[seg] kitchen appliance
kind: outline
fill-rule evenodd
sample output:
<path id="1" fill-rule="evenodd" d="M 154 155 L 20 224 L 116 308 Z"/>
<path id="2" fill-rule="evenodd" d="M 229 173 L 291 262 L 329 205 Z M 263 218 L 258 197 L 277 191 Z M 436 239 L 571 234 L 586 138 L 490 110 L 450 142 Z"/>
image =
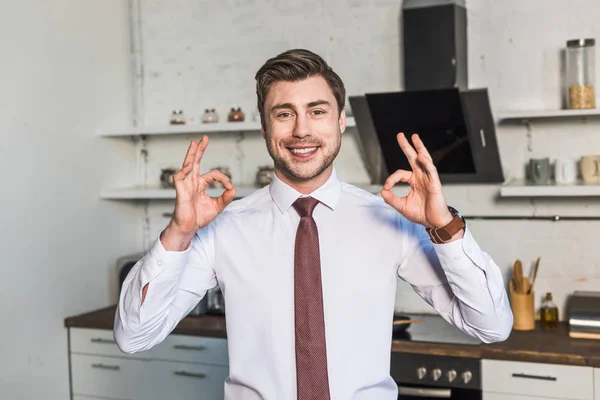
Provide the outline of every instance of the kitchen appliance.
<path id="1" fill-rule="evenodd" d="M 356 141 L 372 184 L 378 185 L 383 184 L 389 175 L 399 169 L 411 170 L 406 157 L 398 145 L 396 135 L 403 131 L 411 142 L 411 133 L 418 133 L 431 154 L 442 183 L 503 183 L 504 179 L 487 89 L 468 89 L 467 52 L 467 14 L 464 0 L 404 0 L 402 18 L 403 31 L 404 91 L 375 93 L 349 96 L 358 132 Z"/>
<path id="2" fill-rule="evenodd" d="M 208 302 L 207 305 L 207 312 L 210 314 L 225 314 L 225 304 L 224 297 L 221 290 L 219 286 L 209 289 L 205 297 L 206 297 Z"/>
<path id="3" fill-rule="evenodd" d="M 123 283 L 127 276 L 130 271 L 133 267 L 144 255 L 144 253 L 137 253 L 134 254 L 123 256 L 117 259 L 116 263 L 116 267 L 118 282 L 118 294 L 120 295 L 121 290 Z"/>
<path id="4" fill-rule="evenodd" d="M 399 399 L 429 399 L 438 398 L 469 400 L 482 400 L 482 395 L 480 359 L 416 354 L 397 352 L 392 352 L 391 363 L 391 376 L 398 385 Z M 403 341 L 414 341 L 434 343 L 449 343 L 470 346 L 479 346 L 482 342 L 464 333 L 446 321 L 440 315 L 406 315 L 407 318 L 421 320 L 416 324 L 412 324 L 405 332 L 393 333 L 394 346 L 401 346 Z"/>
<path id="5" fill-rule="evenodd" d="M 391 358 L 391 375 L 398 385 L 398 399 L 429 399 L 438 398 L 469 400 L 482 400 L 480 359 L 415 354 L 394 352 Z"/>
<path id="6" fill-rule="evenodd" d="M 569 322 L 569 336 L 573 338 L 594 339 L 600 339 L 600 291 L 575 291 L 569 298 L 568 302 Z"/>
<path id="7" fill-rule="evenodd" d="M 440 89 L 434 90 L 375 93 L 349 97 L 357 128 L 357 145 L 373 184 L 383 184 L 389 175 L 399 169 L 411 170 L 410 164 L 397 142 L 397 134 L 403 131 L 409 140 L 412 133 L 418 133 L 432 157 L 442 183 L 502 183 L 504 179 L 487 90 L 483 89 L 460 90 L 456 89 Z"/>
<path id="8" fill-rule="evenodd" d="M 467 35 L 467 14 L 465 6 L 465 0 L 404 0 L 402 20 L 403 32 L 403 58 L 405 90 L 423 90 L 449 88 L 466 89 L 468 84 Z"/>

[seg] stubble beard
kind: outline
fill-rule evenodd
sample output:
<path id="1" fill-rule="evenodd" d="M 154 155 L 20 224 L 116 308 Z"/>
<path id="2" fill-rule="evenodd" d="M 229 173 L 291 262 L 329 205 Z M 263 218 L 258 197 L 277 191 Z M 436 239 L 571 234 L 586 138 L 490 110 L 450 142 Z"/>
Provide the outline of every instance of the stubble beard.
<path id="1" fill-rule="evenodd" d="M 294 163 L 289 159 L 278 155 L 275 150 L 275 146 L 268 133 L 265 136 L 266 143 L 268 152 L 273 160 L 275 168 L 280 171 L 289 178 L 296 181 L 307 181 L 316 177 L 323 173 L 333 162 L 339 153 L 341 146 L 341 132 L 338 132 L 337 139 L 331 146 L 326 146 L 324 142 L 320 140 L 309 139 L 301 140 L 291 140 L 281 143 L 285 150 L 283 151 L 289 151 L 286 147 L 299 145 L 306 146 L 316 145 L 320 148 L 316 151 L 322 153 L 321 157 L 317 160 L 313 160 L 306 163 Z M 311 163 L 310 169 L 305 164 Z"/>

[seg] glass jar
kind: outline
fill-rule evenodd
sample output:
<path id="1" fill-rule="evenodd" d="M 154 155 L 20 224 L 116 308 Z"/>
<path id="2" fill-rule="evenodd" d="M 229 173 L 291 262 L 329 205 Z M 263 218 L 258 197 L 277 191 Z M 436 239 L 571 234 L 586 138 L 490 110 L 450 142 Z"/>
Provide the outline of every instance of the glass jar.
<path id="1" fill-rule="evenodd" d="M 567 41 L 566 56 L 566 77 L 567 99 L 568 108 L 573 109 L 586 109 L 595 108 L 595 39 L 575 39 Z"/>

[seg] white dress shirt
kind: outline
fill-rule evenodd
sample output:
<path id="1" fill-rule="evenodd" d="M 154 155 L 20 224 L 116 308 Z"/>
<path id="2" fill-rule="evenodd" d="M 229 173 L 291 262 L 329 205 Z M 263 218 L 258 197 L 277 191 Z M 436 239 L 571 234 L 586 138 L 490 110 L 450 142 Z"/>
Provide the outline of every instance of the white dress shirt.
<path id="1" fill-rule="evenodd" d="M 500 270 L 488 255 L 479 248 L 467 227 L 463 238 L 447 244 L 432 244 L 423 226 L 411 223 L 379 197 L 339 180 L 334 169 L 329 181 L 309 195 L 320 201 L 313 213 L 319 235 L 329 381 L 332 400 L 396 400 L 397 386 L 390 375 L 391 343 L 397 276 L 411 284 L 415 291 L 445 319 L 463 331 L 485 342 L 502 341 L 509 336 L 513 320 Z M 271 184 L 242 199 L 233 202 L 210 224 L 196 234 L 189 248 L 182 252 L 166 251 L 159 240 L 133 268 L 124 282 L 116 314 L 114 335 L 119 347 L 127 354 L 147 350 L 163 340 L 194 307 L 210 288 L 220 285 L 225 301 L 230 374 L 225 383 L 225 398 L 232 400 L 267 400 L 296 399 L 294 311 L 294 244 L 299 217 L 292 204 L 301 194 L 275 177 Z M 142 288 L 150 283 L 144 303 L 141 307 Z"/>

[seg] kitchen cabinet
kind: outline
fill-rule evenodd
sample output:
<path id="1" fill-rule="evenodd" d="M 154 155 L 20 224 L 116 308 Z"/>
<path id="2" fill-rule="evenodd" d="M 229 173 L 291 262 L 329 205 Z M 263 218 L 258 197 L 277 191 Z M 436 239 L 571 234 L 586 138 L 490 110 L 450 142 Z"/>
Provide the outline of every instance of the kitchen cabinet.
<path id="1" fill-rule="evenodd" d="M 539 363 L 522 362 L 484 359 L 481 364 L 482 374 L 482 387 L 484 394 L 484 399 L 525 399 L 534 398 L 588 400 L 594 400 L 594 369 L 590 367 Z"/>
<path id="2" fill-rule="evenodd" d="M 72 396 L 72 400 L 101 399 L 161 400 L 175 397 L 179 400 L 222 400 L 224 396 L 224 382 L 229 374 L 227 344 L 226 339 L 170 334 L 165 340 L 148 351 L 134 354 L 126 354 L 121 352 L 114 341 L 112 331 L 105 329 L 69 328 L 69 349 Z"/>
<path id="3" fill-rule="evenodd" d="M 595 395 L 594 400 L 600 400 L 600 368 L 594 368 L 594 391 Z"/>

